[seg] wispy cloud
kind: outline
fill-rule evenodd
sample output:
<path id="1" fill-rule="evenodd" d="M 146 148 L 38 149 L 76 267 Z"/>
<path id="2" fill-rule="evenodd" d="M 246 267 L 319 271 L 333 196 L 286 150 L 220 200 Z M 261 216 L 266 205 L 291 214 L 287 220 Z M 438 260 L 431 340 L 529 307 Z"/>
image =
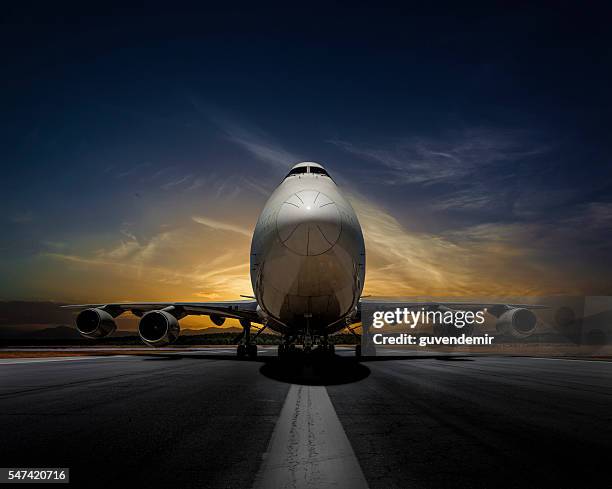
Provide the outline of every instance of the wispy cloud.
<path id="1" fill-rule="evenodd" d="M 434 234 L 409 230 L 381 207 L 361 197 L 350 196 L 358 215 L 365 235 L 367 256 L 366 292 L 376 295 L 458 295 L 471 296 L 571 294 L 581 294 L 605 291 L 611 281 L 604 270 L 598 270 L 589 260 L 580 258 L 587 248 L 603 259 L 612 249 L 602 237 L 612 231 L 612 207 L 608 204 L 592 204 L 586 209 L 578 208 L 562 222 L 522 223 L 485 223 L 467 227 L 457 231 L 445 231 Z M 581 244 L 582 240 L 595 235 L 602 241 L 597 249 L 590 243 Z"/>
<path id="2" fill-rule="evenodd" d="M 132 233 L 121 233 L 121 238 L 112 242 L 103 249 L 94 249 L 87 243 L 65 250 L 40 253 L 37 259 L 47 264 L 46 272 L 41 273 L 41 281 L 48 272 L 49 286 L 56 294 L 88 301 L 111 300 L 182 300 L 232 298 L 251 293 L 248 258 L 250 241 L 246 239 L 230 239 L 220 231 L 228 231 L 241 236 L 251 236 L 247 230 L 205 218 L 191 220 L 170 230 L 162 230 L 148 237 L 141 236 L 137 237 Z"/>
<path id="3" fill-rule="evenodd" d="M 208 227 L 215 230 L 227 231 L 239 234 L 246 236 L 250 238 L 252 236 L 252 232 L 244 228 L 225 222 L 215 220 L 207 217 L 199 216 L 195 216 L 191 218 L 193 221 Z"/>
<path id="4" fill-rule="evenodd" d="M 180 186 L 189 182 L 193 179 L 193 175 L 189 174 L 191 175 L 185 175 L 177 179 L 173 180 L 170 181 L 162 185 L 161 186 L 162 189 L 167 190 L 175 187 Z"/>
<path id="5" fill-rule="evenodd" d="M 612 208 L 609 203 L 599 202 L 578 206 L 562 221 L 534 223 L 483 223 L 458 230 L 434 233 L 418 232 L 407 228 L 385 209 L 362 196 L 349 195 L 364 230 L 367 255 L 366 294 L 395 296 L 417 296 L 536 295 L 560 293 L 590 293 L 603 290 L 610 280 L 604 267 L 598 270 L 592 257 L 596 255 L 602 260 L 609 256 L 610 246 L 604 238 L 612 229 Z M 190 220 L 168 229 L 161 226 L 157 232 L 144 236 L 134 232 L 126 222 L 117 237 L 100 250 L 100 240 L 89 240 L 40 254 L 36 263 L 38 283 L 47 283 L 54 296 L 80 298 L 86 301 L 113 300 L 158 300 L 231 299 L 251 291 L 248 260 L 251 231 L 228 218 L 222 221 L 203 216 L 195 216 Z M 589 259 L 580 259 L 588 249 Z M 586 242 L 598 238 L 601 243 Z"/>
<path id="6" fill-rule="evenodd" d="M 557 187 L 552 191 L 546 185 L 555 176 L 555 147 L 539 141 L 537 135 L 518 130 L 500 130 L 472 128 L 444 132 L 436 135 L 397 138 L 380 146 L 360 144 L 339 140 L 332 141 L 336 146 L 369 163 L 360 173 L 369 185 L 367 190 L 375 187 L 372 183 L 382 186 L 406 187 L 410 198 L 396 204 L 418 207 L 423 227 L 439 230 L 445 228 L 462 229 L 479 224 L 493 223 L 534 222 L 546 217 L 551 208 L 565 202 L 576 194 L 575 190 Z"/>
<path id="7" fill-rule="evenodd" d="M 483 209 L 490 205 L 493 199 L 499 199 L 499 193 L 495 196 L 489 193 L 482 193 L 476 192 L 471 188 L 469 189 L 454 192 L 448 196 L 436 199 L 431 205 L 431 208 L 435 210 L 463 210 L 461 211 L 470 210 Z"/>
<path id="8" fill-rule="evenodd" d="M 232 142 L 237 144 L 260 160 L 273 166 L 276 168 L 285 170 L 302 159 L 297 155 L 286 150 L 280 146 L 271 142 L 265 136 L 251 132 L 242 127 L 232 123 L 224 122 L 221 126 L 227 134 L 228 139 Z"/>
<path id="9" fill-rule="evenodd" d="M 375 172 L 379 175 L 378 181 L 389 185 L 408 184 L 416 184 L 429 185 L 437 183 L 446 183 L 455 184 L 468 177 L 472 177 L 485 168 L 540 155 L 548 150 L 547 146 L 526 142 L 519 133 L 476 129 L 446 133 L 437 137 L 418 137 L 398 138 L 383 146 L 356 143 L 339 139 L 330 140 L 329 142 L 358 157 L 376 164 Z"/>
<path id="10" fill-rule="evenodd" d="M 150 180 L 154 180 L 163 176 L 175 169 L 178 167 L 175 165 L 169 165 L 160 168 L 152 173 L 146 177 Z"/>
<path id="11" fill-rule="evenodd" d="M 198 177 L 194 179 L 193 180 L 189 186 L 184 190 L 189 191 L 195 190 L 200 188 L 205 184 L 207 180 L 204 178 Z"/>
<path id="12" fill-rule="evenodd" d="M 261 161 L 277 169 L 285 170 L 293 164 L 301 161 L 300 156 L 286 149 L 271 136 L 261 129 L 245 122 L 239 120 L 226 112 L 205 104 L 193 95 L 190 100 L 195 109 L 218 127 L 224 134 L 227 140 L 237 145 Z"/>
<path id="13" fill-rule="evenodd" d="M 273 190 L 273 185 L 270 184 L 270 181 L 260 182 L 250 179 L 241 178 L 241 182 L 243 186 L 249 188 L 261 196 L 263 196 L 267 199 L 271 194 Z"/>
<path id="14" fill-rule="evenodd" d="M 126 177 L 135 175 L 142 170 L 144 170 L 152 165 L 151 164 L 150 162 L 144 162 L 139 164 L 138 164 L 124 171 L 118 173 L 115 175 L 119 178 L 124 178 Z"/>

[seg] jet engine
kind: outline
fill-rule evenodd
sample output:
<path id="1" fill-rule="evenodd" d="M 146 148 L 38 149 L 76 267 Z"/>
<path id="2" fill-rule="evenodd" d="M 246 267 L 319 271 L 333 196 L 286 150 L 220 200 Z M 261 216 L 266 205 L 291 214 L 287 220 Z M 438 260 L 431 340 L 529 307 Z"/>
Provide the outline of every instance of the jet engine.
<path id="1" fill-rule="evenodd" d="M 224 325 L 225 319 L 224 317 L 213 314 L 210 315 L 210 319 L 215 325 L 220 326 Z"/>
<path id="2" fill-rule="evenodd" d="M 496 324 L 496 328 L 498 332 L 504 335 L 519 339 L 525 338 L 531 335 L 535 330 L 537 322 L 537 319 L 534 313 L 527 309 L 521 308 L 512 308 L 502 314 L 498 319 Z"/>
<path id="3" fill-rule="evenodd" d="M 179 323 L 177 318 L 167 311 L 163 310 L 154 310 L 144 314 L 139 322 L 138 328 L 139 334 L 144 343 L 150 346 L 159 347 L 167 345 L 174 342 L 178 338 L 180 331 Z"/>
<path id="4" fill-rule="evenodd" d="M 97 308 L 82 310 L 76 317 L 76 327 L 79 333 L 86 338 L 95 339 L 108 336 L 115 332 L 116 328 L 116 325 L 112 316 L 105 310 Z"/>

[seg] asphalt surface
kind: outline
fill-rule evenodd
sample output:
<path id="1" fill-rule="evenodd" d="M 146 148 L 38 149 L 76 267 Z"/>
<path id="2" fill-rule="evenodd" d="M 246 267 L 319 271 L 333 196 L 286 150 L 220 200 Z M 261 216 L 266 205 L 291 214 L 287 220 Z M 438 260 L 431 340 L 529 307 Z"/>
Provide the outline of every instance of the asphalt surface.
<path id="1" fill-rule="evenodd" d="M 111 486 L 236 488 L 263 487 L 262 481 L 274 480 L 277 487 L 340 487 L 337 467 L 350 467 L 351 476 L 368 488 L 540 488 L 544 487 L 569 488 L 609 485 L 612 441 L 612 362 L 496 357 L 439 356 L 433 355 L 381 358 L 356 363 L 349 352 L 340 350 L 335 361 L 303 365 L 279 362 L 269 350 L 257 361 L 237 361 L 228 349 L 219 348 L 198 352 L 175 352 L 154 356 L 128 356 L 0 362 L 0 465 L 4 467 L 71 467 L 71 486 Z"/>

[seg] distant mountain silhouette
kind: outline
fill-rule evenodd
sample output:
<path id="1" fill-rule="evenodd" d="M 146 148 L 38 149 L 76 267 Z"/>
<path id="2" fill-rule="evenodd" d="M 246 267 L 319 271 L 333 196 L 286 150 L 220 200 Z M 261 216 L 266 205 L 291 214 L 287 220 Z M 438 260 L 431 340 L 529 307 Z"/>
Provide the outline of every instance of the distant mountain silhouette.
<path id="1" fill-rule="evenodd" d="M 61 308 L 61 303 L 52 302 L 30 301 L 5 301 L 0 303 L 0 325 L 10 325 L 12 326 L 24 324 L 47 324 L 52 325 L 65 324 L 69 324 L 73 321 L 74 315 L 73 311 Z"/>
<path id="2" fill-rule="evenodd" d="M 80 335 L 75 328 L 67 326 L 61 325 L 62 326 L 52 327 L 48 328 L 37 331 L 31 332 L 28 335 L 29 338 L 45 339 L 75 339 L 80 337 Z"/>
<path id="3" fill-rule="evenodd" d="M 4 326 L 0 325 L 0 339 L 78 339 L 82 338 L 75 327 L 65 325 L 53 326 L 41 329 L 25 329 L 27 325 L 21 326 Z M 118 330 L 113 336 L 117 337 L 130 336 L 135 336 L 134 332 Z"/>
<path id="4" fill-rule="evenodd" d="M 195 335 L 210 334 L 233 333 L 239 333 L 243 330 L 241 328 L 231 327 L 226 328 L 218 327 L 208 327 L 201 329 L 189 329 L 181 330 L 181 335 Z"/>

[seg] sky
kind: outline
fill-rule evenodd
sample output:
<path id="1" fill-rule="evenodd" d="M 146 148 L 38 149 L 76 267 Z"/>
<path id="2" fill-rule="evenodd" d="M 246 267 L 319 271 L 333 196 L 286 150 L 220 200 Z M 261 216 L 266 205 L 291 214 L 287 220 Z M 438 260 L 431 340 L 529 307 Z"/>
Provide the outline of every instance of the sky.
<path id="1" fill-rule="evenodd" d="M 48 300 L 66 302 L 153 300 L 219 300 L 251 294 L 248 263 L 251 232 L 268 196 L 296 161 L 322 162 L 352 202 L 364 230 L 368 260 L 365 293 L 374 295 L 417 296 L 612 294 L 612 149 L 611 128 L 612 42 L 606 10 L 562 3 L 536 8 L 519 2 L 466 8 L 373 8 L 335 4 L 323 6 L 238 8 L 234 5 L 212 9 L 201 3 L 169 10 L 148 3 L 146 8 L 89 7 L 89 11 L 58 3 L 10 8 L 2 16 L 3 75 L 0 81 L 0 163 L 1 167 L 0 300 Z"/>

